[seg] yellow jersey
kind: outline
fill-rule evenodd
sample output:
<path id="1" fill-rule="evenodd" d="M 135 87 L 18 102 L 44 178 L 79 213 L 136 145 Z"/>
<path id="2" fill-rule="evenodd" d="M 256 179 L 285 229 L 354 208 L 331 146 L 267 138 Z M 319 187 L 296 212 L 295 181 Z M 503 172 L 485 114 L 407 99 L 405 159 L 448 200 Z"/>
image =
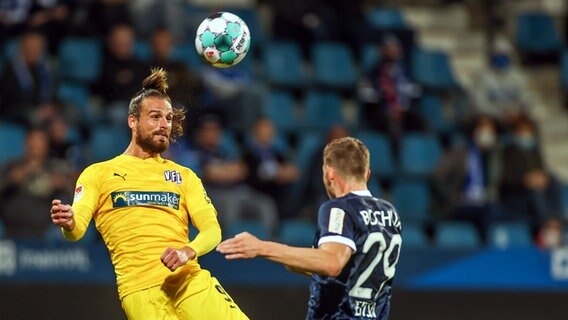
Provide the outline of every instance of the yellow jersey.
<path id="1" fill-rule="evenodd" d="M 175 284 L 188 279 L 201 268 L 196 259 L 188 261 L 186 265 L 172 272 L 162 264 L 160 258 L 167 247 L 180 248 L 188 246 L 195 250 L 198 257 L 212 250 L 219 243 L 221 235 L 215 209 L 205 191 L 200 179 L 189 169 L 168 160 L 158 157 L 144 159 L 124 154 L 104 162 L 96 163 L 86 168 L 78 179 L 72 206 L 76 225 L 71 232 L 63 230 L 65 238 L 75 241 L 83 236 L 92 218 L 108 249 L 116 274 L 119 295 L 121 299 L 130 293 L 157 285 Z M 188 230 L 190 219 L 199 231 L 198 236 L 190 244 Z M 199 283 L 192 283 L 193 290 L 200 291 Z"/>

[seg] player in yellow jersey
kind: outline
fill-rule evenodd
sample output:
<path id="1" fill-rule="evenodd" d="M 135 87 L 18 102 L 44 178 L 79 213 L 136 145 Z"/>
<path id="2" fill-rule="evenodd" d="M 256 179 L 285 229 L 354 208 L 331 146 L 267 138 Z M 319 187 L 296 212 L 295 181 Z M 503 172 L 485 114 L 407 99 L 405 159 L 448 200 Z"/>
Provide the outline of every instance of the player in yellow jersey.
<path id="1" fill-rule="evenodd" d="M 200 179 L 189 169 L 163 158 L 159 155 L 168 148 L 170 141 L 182 134 L 183 110 L 173 109 L 167 91 L 166 72 L 156 68 L 143 82 L 143 87 L 130 102 L 128 120 L 132 135 L 131 142 L 124 153 L 108 161 L 93 164 L 84 170 L 78 179 L 72 207 L 56 199 L 52 201 L 51 216 L 53 223 L 61 227 L 63 234 L 68 240 L 77 241 L 84 235 L 92 218 L 109 251 L 116 275 L 119 295 L 123 309 L 129 319 L 174 319 L 233 320 L 248 319 L 213 276 L 207 271 L 200 268 L 196 258 L 211 251 L 222 239 L 216 211 L 205 191 Z M 188 236 L 188 226 L 190 222 L 198 229 L 198 235 L 190 242 Z"/>

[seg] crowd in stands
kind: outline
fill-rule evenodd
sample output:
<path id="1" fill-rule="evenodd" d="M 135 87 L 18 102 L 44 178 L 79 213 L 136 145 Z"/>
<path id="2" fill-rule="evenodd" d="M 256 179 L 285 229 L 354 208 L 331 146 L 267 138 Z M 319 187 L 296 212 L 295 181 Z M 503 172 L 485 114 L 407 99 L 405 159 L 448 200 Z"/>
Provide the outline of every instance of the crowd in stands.
<path id="1" fill-rule="evenodd" d="M 199 60 L 193 48 L 194 28 L 211 10 L 181 1 L 149 1 L 107 0 L 77 1 L 56 0 L 52 1 L 12 1 L 10 5 L 0 5 L 0 78 L 0 132 L 23 133 L 18 140 L 1 142 L 2 149 L 23 150 L 11 157 L 0 157 L 0 237 L 44 239 L 51 228 L 49 217 L 50 198 L 58 197 L 69 203 L 75 180 L 82 169 L 104 155 L 116 156 L 127 146 L 117 143 L 128 139 L 126 120 L 128 102 L 152 67 L 166 68 L 174 107 L 184 107 L 189 111 L 185 134 L 163 155 L 198 172 L 219 213 L 220 221 L 227 233 L 242 221 L 252 221 L 270 237 L 277 237 L 283 224 L 298 220 L 312 226 L 319 204 L 327 198 L 321 179 L 322 149 L 327 141 L 350 134 L 362 139 L 371 150 L 373 172 L 369 186 L 374 195 L 393 201 L 406 224 L 426 237 L 425 242 L 436 242 L 441 224 L 465 222 L 474 228 L 480 245 L 491 243 L 493 226 L 513 222 L 525 229 L 531 242 L 546 247 L 561 246 L 566 207 L 562 207 L 562 184 L 547 168 L 540 148 L 539 129 L 531 114 L 531 96 L 516 60 L 515 48 L 502 38 L 494 40 L 487 67 L 475 74 L 474 87 L 468 90 L 459 84 L 448 68 L 447 55 L 418 48 L 411 27 L 397 20 L 384 26 L 371 19 L 361 1 L 262 1 L 273 13 L 273 27 L 261 26 L 256 8 L 234 10 L 252 27 L 253 50 L 239 66 L 226 69 L 212 69 Z M 112 132 L 106 140 L 98 132 Z"/>

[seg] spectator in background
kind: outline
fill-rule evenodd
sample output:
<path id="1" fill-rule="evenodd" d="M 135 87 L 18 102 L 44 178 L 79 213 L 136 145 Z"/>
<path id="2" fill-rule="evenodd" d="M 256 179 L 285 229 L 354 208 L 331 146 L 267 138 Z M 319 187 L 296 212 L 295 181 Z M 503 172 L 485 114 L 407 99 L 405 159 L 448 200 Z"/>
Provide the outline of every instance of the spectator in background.
<path id="1" fill-rule="evenodd" d="M 473 223 L 477 229 L 482 241 L 487 241 L 486 235 L 490 222 L 497 217 L 497 195 L 501 173 L 501 166 L 502 162 L 497 123 L 491 116 L 480 115 L 474 118 L 469 128 L 467 143 L 454 149 L 446 154 L 434 172 L 433 183 L 434 207 L 432 211 L 438 213 L 445 219 L 464 220 Z"/>
<path id="2" fill-rule="evenodd" d="M 402 48 L 398 39 L 392 36 L 386 36 L 379 48 L 380 59 L 377 64 L 362 82 L 359 89 L 359 96 L 363 104 L 363 114 L 368 124 L 374 129 L 389 135 L 396 155 L 402 134 L 409 131 L 427 131 L 426 121 L 413 109 L 413 100 L 419 96 L 421 89 L 411 81 L 406 68 L 403 64 L 403 55 Z"/>
<path id="3" fill-rule="evenodd" d="M 4 222 L 7 238 L 34 238 L 39 239 L 43 238 L 51 223 L 49 215 L 44 214 L 50 209 L 50 200 L 54 197 L 62 197 L 69 200 L 69 191 L 73 189 L 73 180 L 70 176 L 71 172 L 69 166 L 64 162 L 49 157 L 49 142 L 47 134 L 42 130 L 32 129 L 27 133 L 24 157 L 9 163 L 1 170 L 2 178 L 0 182 L 0 219 Z"/>
<path id="4" fill-rule="evenodd" d="M 103 60 L 102 71 L 97 83 L 93 89 L 93 92 L 101 96 L 107 110 L 104 114 L 111 118 L 105 120 L 116 123 L 116 121 L 122 122 L 126 115 L 128 109 L 127 105 L 130 100 L 132 92 L 136 92 L 144 77 L 145 71 L 144 65 L 134 57 L 134 45 L 135 37 L 133 29 L 128 25 L 122 24 L 114 27 L 108 37 L 106 51 Z"/>
<path id="5" fill-rule="evenodd" d="M 283 150 L 280 150 L 276 144 L 275 135 L 275 128 L 273 122 L 267 118 L 262 118 L 257 120 L 252 130 L 252 137 L 245 154 L 244 159 L 248 167 L 248 183 L 257 191 L 275 199 L 278 209 L 279 215 L 281 219 L 291 218 L 296 215 L 297 209 L 292 205 L 295 201 L 291 201 L 291 189 L 292 185 L 299 177 L 299 171 L 297 167 L 287 160 Z"/>
<path id="6" fill-rule="evenodd" d="M 562 210 L 561 185 L 550 173 L 545 166 L 539 147 L 536 124 L 526 117 L 519 117 L 513 126 L 513 134 L 512 143 L 504 149 L 502 163 L 503 173 L 500 186 L 502 202 L 506 217 L 512 219 L 524 219 L 528 218 L 535 234 L 545 225 L 549 225 L 551 220 L 559 220 Z"/>
<path id="7" fill-rule="evenodd" d="M 119 25 L 127 24 L 131 25 L 132 21 L 129 10 L 129 6 L 132 1 L 130 0 L 90 0 L 90 1 L 87 11 L 87 16 L 86 20 L 88 25 L 85 32 L 99 36 L 105 36 L 111 33 L 114 28 Z"/>
<path id="8" fill-rule="evenodd" d="M 18 122 L 29 126 L 37 124 L 54 112 L 52 103 L 53 101 L 53 75 L 46 58 L 46 47 L 45 38 L 41 34 L 34 31 L 29 31 L 22 35 L 19 45 L 19 54 L 11 55 L 9 63 L 5 66 L 1 76 L 0 97 L 0 117 L 4 120 Z"/>
<path id="9" fill-rule="evenodd" d="M 172 59 L 172 52 L 174 48 L 174 39 L 172 34 L 167 28 L 157 28 L 152 34 L 151 43 L 153 56 L 150 65 L 153 67 L 162 67 L 168 72 L 168 81 L 170 86 L 168 92 L 173 102 L 188 107 L 197 103 L 201 100 L 201 96 L 203 92 L 203 84 L 198 74 L 189 69 L 187 65 L 181 61 Z"/>
<path id="10" fill-rule="evenodd" d="M 220 121 L 214 116 L 209 115 L 202 118 L 196 133 L 194 148 L 200 163 L 203 183 L 218 211 L 220 222 L 225 228 L 240 220 L 252 219 L 259 220 L 265 227 L 269 233 L 273 231 L 277 223 L 277 209 L 273 199 L 250 188 L 246 183 L 248 172 L 246 165 L 239 158 L 221 144 L 223 132 Z"/>
<path id="11" fill-rule="evenodd" d="M 530 107 L 529 93 L 526 81 L 522 73 L 513 63 L 512 50 L 509 44 L 504 39 L 498 39 L 494 44 L 490 56 L 490 63 L 489 68 L 482 69 L 474 77 L 473 95 L 475 108 L 474 112 L 478 113 L 489 114 L 496 118 L 503 123 L 510 124 L 514 122 L 519 116 L 528 114 Z"/>
<path id="12" fill-rule="evenodd" d="M 69 165 L 75 170 L 78 170 L 86 165 L 86 161 L 81 154 L 80 148 L 71 136 L 71 129 L 69 123 L 61 116 L 56 116 L 51 121 L 46 124 L 46 129 L 49 139 L 49 155 L 51 158 L 66 162 Z"/>
<path id="13" fill-rule="evenodd" d="M 303 193 L 303 202 L 305 205 L 302 215 L 312 218 L 316 216 L 315 213 L 321 204 L 330 199 L 322 183 L 323 179 L 323 173 L 322 169 L 323 165 L 323 151 L 325 146 L 330 142 L 336 139 L 347 137 L 349 134 L 348 130 L 342 126 L 333 126 L 327 133 L 326 139 L 313 155 L 310 159 L 308 168 L 305 172 L 307 173 L 305 178 L 307 182 L 305 190 Z"/>
<path id="14" fill-rule="evenodd" d="M 52 54 L 56 54 L 61 40 L 68 34 L 70 21 L 74 3 L 76 1 L 68 0 L 54 0 L 48 1 L 34 0 L 30 9 L 30 14 L 27 23 L 29 27 L 40 31 L 45 35 L 46 35 L 49 52 Z"/>

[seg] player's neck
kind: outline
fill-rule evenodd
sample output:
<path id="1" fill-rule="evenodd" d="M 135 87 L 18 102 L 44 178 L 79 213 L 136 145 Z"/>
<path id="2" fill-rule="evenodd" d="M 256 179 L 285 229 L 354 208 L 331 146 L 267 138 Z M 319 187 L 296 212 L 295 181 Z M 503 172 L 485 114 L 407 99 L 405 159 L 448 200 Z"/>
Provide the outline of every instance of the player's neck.
<path id="1" fill-rule="evenodd" d="M 354 191 L 367 190 L 367 186 L 365 182 L 347 182 L 336 185 L 335 191 L 335 196 L 338 197 L 342 197 Z"/>
<path id="2" fill-rule="evenodd" d="M 144 159 L 153 158 L 158 156 L 161 154 L 155 153 L 150 153 L 141 148 L 137 143 L 131 142 L 123 154 L 132 156 L 140 158 L 144 160 Z"/>

